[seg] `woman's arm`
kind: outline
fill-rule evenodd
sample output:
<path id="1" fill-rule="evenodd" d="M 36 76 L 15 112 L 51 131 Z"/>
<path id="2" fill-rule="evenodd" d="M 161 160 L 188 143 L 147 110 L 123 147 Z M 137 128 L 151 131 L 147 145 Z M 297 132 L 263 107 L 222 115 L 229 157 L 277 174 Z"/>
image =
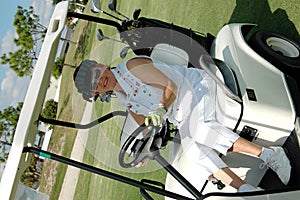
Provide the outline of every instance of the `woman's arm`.
<path id="1" fill-rule="evenodd" d="M 139 115 L 133 112 L 129 109 L 128 110 L 129 114 L 133 117 L 139 126 L 143 124 L 145 121 L 145 116 L 143 115 Z"/>
<path id="2" fill-rule="evenodd" d="M 145 58 L 136 58 L 129 60 L 127 63 L 127 67 L 130 72 L 142 81 L 147 84 L 149 84 L 159 88 L 163 90 L 163 95 L 160 101 L 160 103 L 164 104 L 167 108 L 173 103 L 176 98 L 177 88 L 176 84 L 167 77 L 166 75 L 156 68 L 155 68 L 153 63 L 151 59 Z"/>
<path id="3" fill-rule="evenodd" d="M 128 110 L 129 114 L 132 116 L 139 126 L 142 126 L 140 125 L 144 124 L 145 120 L 145 116 L 143 115 L 139 115 L 133 112 L 129 109 Z M 148 129 L 144 129 L 142 134 L 145 136 L 148 131 Z"/>

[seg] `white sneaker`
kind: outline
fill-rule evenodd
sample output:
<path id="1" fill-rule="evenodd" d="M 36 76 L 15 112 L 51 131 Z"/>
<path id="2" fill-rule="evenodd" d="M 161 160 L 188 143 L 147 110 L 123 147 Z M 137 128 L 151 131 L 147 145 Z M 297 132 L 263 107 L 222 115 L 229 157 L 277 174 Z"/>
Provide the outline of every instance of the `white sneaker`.
<path id="1" fill-rule="evenodd" d="M 263 191 L 263 189 L 259 187 L 257 187 L 257 188 L 251 185 L 246 183 L 246 184 L 241 185 L 239 189 L 238 188 L 238 192 L 250 192 L 259 191 Z"/>
<path id="2" fill-rule="evenodd" d="M 291 168 L 290 161 L 287 156 L 283 148 L 281 147 L 277 147 L 273 146 L 269 148 L 271 149 L 263 148 L 263 150 L 260 157 L 265 163 L 263 163 L 259 166 L 263 168 L 265 164 L 266 165 L 271 168 L 274 172 L 276 172 L 278 176 L 286 186 L 290 179 Z"/>

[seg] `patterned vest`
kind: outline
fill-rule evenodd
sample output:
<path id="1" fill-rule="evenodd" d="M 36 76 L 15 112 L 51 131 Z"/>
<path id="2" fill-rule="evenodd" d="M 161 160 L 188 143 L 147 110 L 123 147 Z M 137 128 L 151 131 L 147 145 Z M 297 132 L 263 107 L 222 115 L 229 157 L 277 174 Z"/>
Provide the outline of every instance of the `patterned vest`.
<path id="1" fill-rule="evenodd" d="M 150 108 L 159 103 L 161 98 L 162 98 L 163 92 L 162 90 L 153 86 L 144 83 L 130 72 L 126 65 L 127 61 L 120 63 L 116 68 L 112 69 L 112 71 L 123 90 L 123 92 L 115 91 L 120 103 L 126 108 L 137 114 L 141 114 L 145 116 L 148 116 Z"/>

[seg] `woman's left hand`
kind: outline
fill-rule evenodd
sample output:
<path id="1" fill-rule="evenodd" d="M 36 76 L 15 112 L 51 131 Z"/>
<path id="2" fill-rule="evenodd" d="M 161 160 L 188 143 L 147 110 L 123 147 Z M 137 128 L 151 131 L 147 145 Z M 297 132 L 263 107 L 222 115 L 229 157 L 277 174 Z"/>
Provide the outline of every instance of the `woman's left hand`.
<path id="1" fill-rule="evenodd" d="M 145 118 L 145 125 L 147 126 L 152 125 L 157 126 L 161 126 L 163 121 L 163 118 L 166 113 L 166 109 L 164 105 L 162 104 L 158 104 L 156 108 L 155 109 L 150 111 L 148 117 Z"/>

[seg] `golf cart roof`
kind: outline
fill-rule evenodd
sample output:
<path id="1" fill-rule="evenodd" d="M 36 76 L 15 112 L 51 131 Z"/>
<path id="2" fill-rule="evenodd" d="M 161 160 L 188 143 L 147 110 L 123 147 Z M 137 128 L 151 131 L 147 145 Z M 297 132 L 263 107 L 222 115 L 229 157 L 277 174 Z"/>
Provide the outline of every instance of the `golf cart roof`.
<path id="1" fill-rule="evenodd" d="M 47 89 L 49 85 L 51 73 L 51 68 L 54 63 L 57 50 L 61 35 L 64 28 L 67 15 L 68 5 L 68 1 L 63 1 L 57 5 L 53 13 L 41 50 L 40 54 L 33 72 L 32 77 L 23 106 L 16 129 L 14 140 L 12 144 L 9 156 L 7 160 L 6 165 L 1 181 L 0 187 L 1 199 L 5 200 L 8 199 L 14 199 L 19 180 L 22 173 L 30 161 L 31 157 L 26 154 L 23 154 L 23 148 L 26 146 L 33 146 L 38 127 L 38 123 L 37 122 L 42 109 Z"/>

